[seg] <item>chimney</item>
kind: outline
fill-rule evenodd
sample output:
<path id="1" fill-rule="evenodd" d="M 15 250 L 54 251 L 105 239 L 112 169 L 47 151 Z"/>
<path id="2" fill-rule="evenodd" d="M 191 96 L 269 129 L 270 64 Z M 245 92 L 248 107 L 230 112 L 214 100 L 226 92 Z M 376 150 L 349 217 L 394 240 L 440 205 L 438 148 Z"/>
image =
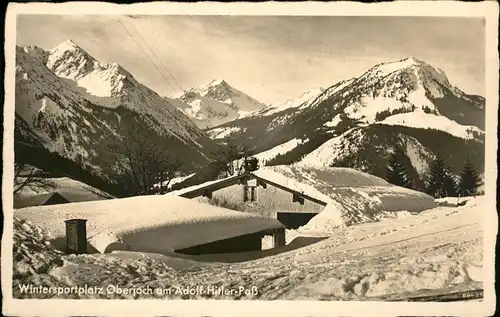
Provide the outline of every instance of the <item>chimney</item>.
<path id="1" fill-rule="evenodd" d="M 83 254 L 87 253 L 87 242 L 86 225 L 87 219 L 71 219 L 65 221 L 66 229 L 66 254 Z"/>

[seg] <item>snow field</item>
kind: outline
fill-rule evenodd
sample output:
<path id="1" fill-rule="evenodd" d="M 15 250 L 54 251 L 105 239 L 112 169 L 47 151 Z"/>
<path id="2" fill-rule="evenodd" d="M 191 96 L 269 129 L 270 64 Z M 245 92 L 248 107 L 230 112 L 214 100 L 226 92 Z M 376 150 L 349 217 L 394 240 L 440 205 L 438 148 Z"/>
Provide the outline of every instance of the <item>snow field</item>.
<path id="1" fill-rule="evenodd" d="M 216 128 L 209 131 L 208 133 L 211 139 L 223 139 L 229 136 L 230 134 L 239 132 L 240 130 L 241 132 L 241 128 L 237 127 L 225 127 L 221 128 Z"/>
<path id="2" fill-rule="evenodd" d="M 476 135 L 481 135 L 485 132 L 474 126 L 466 126 L 458 123 L 443 116 L 431 114 L 426 114 L 428 113 L 417 111 L 419 112 L 404 113 L 391 116 L 376 124 L 397 125 L 425 129 L 433 129 L 443 131 L 454 136 L 465 139 L 474 139 Z"/>
<path id="3" fill-rule="evenodd" d="M 182 182 L 194 176 L 197 173 L 193 173 L 188 175 L 175 177 L 170 180 L 170 182 L 166 181 L 163 181 L 163 186 L 167 186 L 167 182 L 168 184 L 168 189 L 169 189 L 174 185 Z M 154 188 L 158 188 L 160 187 L 160 183 L 158 183 L 153 185 Z"/>
<path id="4" fill-rule="evenodd" d="M 300 139 L 293 138 L 295 139 L 290 140 L 275 147 L 266 151 L 261 152 L 253 156 L 259 159 L 260 164 L 264 164 L 268 161 L 271 160 L 276 157 L 276 156 L 285 154 L 289 152 L 295 148 L 299 145 L 307 141 Z"/>
<path id="5" fill-rule="evenodd" d="M 320 87 L 316 87 L 309 91 L 303 93 L 299 96 L 289 99 L 283 102 L 271 105 L 261 110 L 254 115 L 259 116 L 266 116 L 274 114 L 289 109 L 294 109 L 303 106 L 304 108 L 309 106 L 312 101 L 313 101 L 321 94 L 326 90 Z"/>
<path id="6" fill-rule="evenodd" d="M 307 299 L 312 300 L 372 300 L 444 293 L 482 288 L 482 216 L 484 197 L 469 200 L 467 205 L 456 208 L 439 206 L 416 215 L 345 227 L 329 234 L 328 239 L 297 249 L 240 263 L 202 263 L 197 256 L 174 257 L 170 254 L 162 255 L 124 251 L 102 254 L 62 256 L 47 243 L 42 236 L 30 233 L 38 231 L 37 226 L 15 219 L 14 250 L 28 250 L 20 257 L 26 263 L 28 257 L 37 257 L 35 261 L 46 261 L 49 265 L 38 272 L 24 269 L 28 274 L 20 274 L 21 266 L 14 266 L 14 285 L 36 281 L 37 285 L 54 286 L 88 285 L 93 286 L 119 285 L 123 288 L 188 288 L 216 286 L 230 288 L 235 285 L 250 289 L 256 286 L 258 294 L 245 296 L 240 294 L 218 295 L 198 293 L 188 296 L 174 293 L 145 295 L 119 294 L 105 291 L 100 294 L 90 294 L 72 295 L 72 298 L 195 298 L 283 300 Z M 14 287 L 14 297 L 52 297 L 41 293 L 28 296 Z M 295 236 L 304 235 L 299 231 L 294 231 Z"/>

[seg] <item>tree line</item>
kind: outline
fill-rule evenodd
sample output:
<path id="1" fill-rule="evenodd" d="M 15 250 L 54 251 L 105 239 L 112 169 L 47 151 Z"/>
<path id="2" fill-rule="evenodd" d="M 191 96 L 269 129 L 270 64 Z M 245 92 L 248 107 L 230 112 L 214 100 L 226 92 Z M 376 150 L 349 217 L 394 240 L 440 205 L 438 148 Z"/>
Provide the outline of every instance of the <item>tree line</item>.
<path id="1" fill-rule="evenodd" d="M 424 191 L 431 196 L 438 198 L 442 197 L 473 196 L 478 194 L 479 187 L 483 184 L 479 173 L 474 166 L 469 158 L 467 158 L 459 175 L 454 175 L 449 167 L 445 164 L 444 160 L 438 152 L 429 165 L 428 171 L 424 176 Z M 399 147 L 397 147 L 389 157 L 386 169 L 386 175 L 385 179 L 392 184 L 416 190 L 414 182 L 408 178 L 408 167 L 404 164 L 402 159 L 404 156 L 403 150 Z"/>

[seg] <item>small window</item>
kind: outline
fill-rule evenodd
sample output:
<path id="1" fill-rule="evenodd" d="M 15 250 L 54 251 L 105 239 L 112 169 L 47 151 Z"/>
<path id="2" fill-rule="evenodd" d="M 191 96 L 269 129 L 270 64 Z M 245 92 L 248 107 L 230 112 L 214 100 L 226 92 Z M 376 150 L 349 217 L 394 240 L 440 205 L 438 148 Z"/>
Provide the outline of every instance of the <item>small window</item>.
<path id="1" fill-rule="evenodd" d="M 244 186 L 243 193 L 243 201 L 246 202 L 250 201 L 253 202 L 257 200 L 256 191 L 256 187 L 254 186 Z"/>
<path id="2" fill-rule="evenodd" d="M 243 202 L 245 202 L 249 201 L 249 188 L 246 184 L 243 188 Z"/>
<path id="3" fill-rule="evenodd" d="M 253 186 L 251 187 L 250 188 L 250 199 L 252 202 L 257 200 L 256 193 L 256 189 L 258 189 L 254 186 Z"/>

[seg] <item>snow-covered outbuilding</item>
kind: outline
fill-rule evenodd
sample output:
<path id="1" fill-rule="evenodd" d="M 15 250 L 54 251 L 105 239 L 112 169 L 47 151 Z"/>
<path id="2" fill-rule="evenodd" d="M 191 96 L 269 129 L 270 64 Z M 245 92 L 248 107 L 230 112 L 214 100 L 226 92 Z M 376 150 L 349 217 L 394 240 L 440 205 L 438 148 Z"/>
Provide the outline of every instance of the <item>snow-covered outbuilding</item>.
<path id="1" fill-rule="evenodd" d="M 207 199 L 217 200 L 225 205 L 236 206 L 238 209 L 259 214 L 282 221 L 289 228 L 296 228 L 302 226 L 316 230 L 327 231 L 337 227 L 351 224 L 376 220 L 388 213 L 401 211 L 416 212 L 435 207 L 434 198 L 424 193 L 393 185 L 378 177 L 349 168 L 320 168 L 289 165 L 285 166 L 267 166 L 253 172 L 208 182 L 169 193 L 166 195 L 176 195 L 188 198 Z"/>
<path id="2" fill-rule="evenodd" d="M 36 186 L 28 185 L 22 188 L 19 192 L 14 195 L 14 208 L 23 208 L 27 207 L 57 204 L 71 203 L 101 200 L 114 198 L 114 196 L 79 181 L 66 177 L 60 177 L 56 178 L 45 178 L 44 181 L 46 184 L 42 186 Z M 21 176 L 21 181 L 23 180 Z"/>
<path id="3" fill-rule="evenodd" d="M 29 197 L 14 196 L 14 208 L 21 208 L 33 206 L 38 206 L 49 205 L 69 203 L 70 201 L 60 194 L 56 192 L 48 193 L 34 195 Z"/>
<path id="4" fill-rule="evenodd" d="M 87 251 L 106 253 L 116 250 L 124 250 L 165 254 L 175 252 L 187 254 L 198 254 L 255 251 L 261 250 L 261 242 L 264 235 L 275 235 L 275 245 L 284 245 L 284 227 L 278 220 L 245 212 L 241 212 L 205 204 L 181 197 L 160 195 L 127 198 L 56 205 L 31 207 L 14 210 L 14 216 L 35 223 L 53 236 L 52 244 L 62 250 L 66 250 L 66 232 L 65 221 L 73 219 L 86 219 Z"/>
<path id="5" fill-rule="evenodd" d="M 67 191 L 62 190 L 60 191 L 56 191 L 28 196 L 14 196 L 14 208 L 22 208 L 34 206 L 39 206 L 61 204 L 80 202 L 100 200 L 109 199 L 106 197 L 91 193 L 86 193 Z"/>

